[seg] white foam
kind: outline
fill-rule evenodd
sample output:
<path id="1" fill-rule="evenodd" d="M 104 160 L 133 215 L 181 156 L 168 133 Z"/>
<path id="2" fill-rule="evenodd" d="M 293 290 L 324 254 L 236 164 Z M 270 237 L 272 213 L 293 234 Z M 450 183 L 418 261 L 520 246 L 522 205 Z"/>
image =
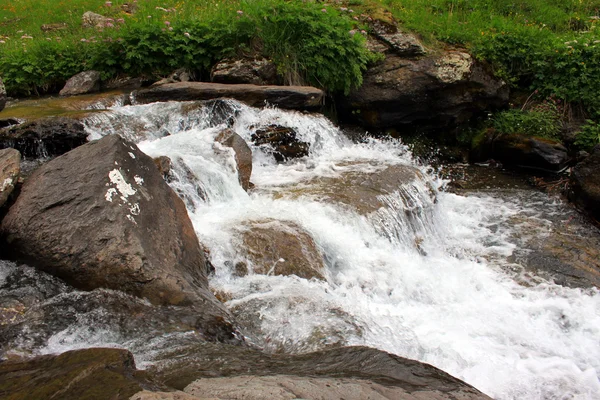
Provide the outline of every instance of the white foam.
<path id="1" fill-rule="evenodd" d="M 528 285 L 519 284 L 505 271 L 518 244 L 512 238 L 515 227 L 505 223 L 515 216 L 535 216 L 536 204 L 521 205 L 519 198 L 512 202 L 491 196 L 461 196 L 438 192 L 436 204 L 425 204 L 425 189 L 441 184 L 434 178 L 413 193 L 417 205 L 428 208 L 409 226 L 399 209 L 392 215 L 381 214 L 385 223 L 359 214 L 342 205 L 323 203 L 308 195 L 279 198 L 273 194 L 285 186 L 304 185 L 313 177 L 336 177 L 347 171 L 373 172 L 394 164 L 409 164 L 421 169 L 427 177 L 427 169 L 415 164 L 402 144 L 372 140 L 359 144 L 350 143 L 326 118 L 272 109 L 259 110 L 239 105 L 233 129 L 249 143 L 253 127 L 277 124 L 295 128 L 300 139 L 310 144 L 310 156 L 280 165 L 259 148 L 253 145 L 254 168 L 251 179 L 258 189 L 249 195 L 239 187 L 233 154 L 214 145 L 214 137 L 222 127 L 207 128 L 200 117 L 197 123 L 174 128 L 176 115 L 138 140 L 140 149 L 151 156 L 168 155 L 173 161 L 179 178 L 171 184 L 190 199 L 188 210 L 200 240 L 211 250 L 211 260 L 217 271 L 210 285 L 232 297 L 227 306 L 258 315 L 252 339 L 272 350 L 281 345 L 287 351 L 310 351 L 333 342 L 370 346 L 433 364 L 498 399 L 600 399 L 600 297 L 597 290 L 570 289 L 547 282 Z M 269 219 L 292 221 L 308 231 L 325 257 L 327 282 L 308 281 L 294 277 L 248 275 L 242 279 L 233 275 L 232 264 L 243 257 L 242 247 L 233 234 L 243 221 Z M 127 106 L 114 112 L 145 115 L 152 106 L 155 113 L 177 110 L 178 105 Z M 314 342 L 318 332 L 325 332 L 325 340 Z M 171 136 L 160 135 L 170 129 Z M 393 196 L 387 201 L 401 201 Z"/>

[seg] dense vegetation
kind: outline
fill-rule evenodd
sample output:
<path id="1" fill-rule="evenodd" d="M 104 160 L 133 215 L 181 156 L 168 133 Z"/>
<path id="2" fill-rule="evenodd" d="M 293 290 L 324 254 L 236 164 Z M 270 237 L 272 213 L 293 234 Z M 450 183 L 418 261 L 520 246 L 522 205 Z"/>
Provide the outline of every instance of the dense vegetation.
<path id="1" fill-rule="evenodd" d="M 86 69 L 99 69 L 106 79 L 122 75 L 161 76 L 183 66 L 204 79 L 216 61 L 231 55 L 264 55 L 274 60 L 287 83 L 308 83 L 332 91 L 347 92 L 362 82 L 362 73 L 373 56 L 364 47 L 368 19 L 393 18 L 405 29 L 417 32 L 429 47 L 459 46 L 468 48 L 476 57 L 490 62 L 497 74 L 510 83 L 514 90 L 514 109 L 494 117 L 490 123 L 508 130 L 544 121 L 542 129 L 547 136 L 556 136 L 562 125 L 574 121 L 581 127 L 577 145 L 586 149 L 600 140 L 600 41 L 599 18 L 600 0 L 359 0 L 322 2 L 295 0 L 230 0 L 214 1 L 140 0 L 136 1 L 74 0 L 50 1 L 34 0 L 4 0 L 0 6 L 0 72 L 11 95 L 24 95 L 57 90 L 71 75 Z M 81 28 L 81 16 L 87 10 L 114 18 L 103 30 Z M 54 24 L 58 30 L 40 31 L 42 24 Z"/>

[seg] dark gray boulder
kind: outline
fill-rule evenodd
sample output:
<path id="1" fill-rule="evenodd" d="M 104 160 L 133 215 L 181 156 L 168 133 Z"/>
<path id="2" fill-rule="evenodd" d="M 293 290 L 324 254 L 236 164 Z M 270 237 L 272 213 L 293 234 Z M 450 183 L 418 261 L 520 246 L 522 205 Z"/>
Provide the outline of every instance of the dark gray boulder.
<path id="1" fill-rule="evenodd" d="M 69 79 L 59 94 L 62 96 L 68 96 L 86 94 L 96 92 L 100 90 L 101 78 L 101 72 L 91 70 L 78 73 Z"/>
<path id="2" fill-rule="evenodd" d="M 153 304 L 193 305 L 202 304 L 206 313 L 222 319 L 228 314 L 209 291 L 206 274 L 206 261 L 183 203 L 165 182 L 152 160 L 131 143 L 117 136 L 107 136 L 101 140 L 87 144 L 49 162 L 34 172 L 24 185 L 20 195 L 0 225 L 0 234 L 3 240 L 5 252 L 12 257 L 48 272 L 83 290 L 106 288 L 118 290 L 150 300 Z"/>
<path id="3" fill-rule="evenodd" d="M 498 137 L 493 141 L 492 146 L 491 158 L 501 162 L 505 165 L 543 170 L 545 171 L 558 172 L 565 168 L 570 160 L 566 148 L 559 142 L 555 140 L 516 134 L 505 134 Z"/>
<path id="4" fill-rule="evenodd" d="M 574 167 L 571 174 L 571 182 L 570 199 L 590 214 L 591 217 L 600 222 L 600 145 L 596 145 L 591 155 Z"/>
<path id="5" fill-rule="evenodd" d="M 276 125 L 270 125 L 258 128 L 251 136 L 251 139 L 255 145 L 260 146 L 272 153 L 276 160 L 280 162 L 293 158 L 303 157 L 309 155 L 309 144 L 301 141 L 297 138 L 297 132 L 293 128 Z"/>
<path id="6" fill-rule="evenodd" d="M 508 86 L 502 81 L 494 77 L 485 65 L 477 61 L 467 53 L 459 51 L 450 51 L 413 58 L 423 53 L 418 46 L 407 39 L 398 38 L 396 34 L 385 36 L 387 42 L 379 41 L 386 58 L 367 70 L 364 76 L 363 85 L 346 96 L 337 99 L 339 115 L 343 121 L 358 123 L 362 126 L 373 129 L 396 128 L 407 126 L 429 129 L 452 127 L 464 122 L 481 111 L 502 107 L 507 104 L 509 91 Z M 392 46 L 399 47 L 395 52 Z M 396 45 L 391 40 L 399 41 Z"/>
<path id="7" fill-rule="evenodd" d="M 144 104 L 161 101 L 183 101 L 208 100 L 222 98 L 232 98 L 252 106 L 261 107 L 268 103 L 284 109 L 318 109 L 322 105 L 324 94 L 322 90 L 308 86 L 262 86 L 247 84 L 227 84 L 196 82 L 177 82 L 139 90 L 133 93 L 136 104 Z"/>
<path id="8" fill-rule="evenodd" d="M 20 151 L 24 158 L 37 158 L 57 156 L 65 153 L 87 142 L 87 134 L 82 123 L 74 119 L 62 117 L 57 117 L 53 118 L 43 118 L 21 124 L 11 125 L 0 130 L 0 149 L 7 148 L 13 148 Z"/>

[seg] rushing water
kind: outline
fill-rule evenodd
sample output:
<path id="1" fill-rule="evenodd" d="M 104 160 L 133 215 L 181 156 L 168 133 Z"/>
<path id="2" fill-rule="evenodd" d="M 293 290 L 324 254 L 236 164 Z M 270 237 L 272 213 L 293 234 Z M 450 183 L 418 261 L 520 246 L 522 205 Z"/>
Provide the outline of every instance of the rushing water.
<path id="1" fill-rule="evenodd" d="M 173 159 L 175 180 L 171 184 L 185 200 L 200 241 L 208 248 L 216 271 L 210 286 L 228 300 L 226 305 L 238 316 L 247 339 L 268 351 L 305 352 L 339 344 L 366 345 L 435 365 L 498 399 L 600 399 L 600 297 L 596 289 L 573 289 L 524 275 L 514 260 L 514 252 L 526 250 L 527 235 L 544 235 L 553 223 L 543 218 L 545 212 L 559 206 L 544 195 L 530 196 L 515 190 L 514 196 L 483 194 L 464 196 L 443 192 L 443 181 L 433 176 L 426 166 L 416 164 L 405 147 L 398 142 L 366 141 L 354 144 L 324 117 L 268 108 L 254 109 L 235 102 L 216 102 L 200 108 L 196 103 L 168 103 L 120 107 L 86 121 L 92 139 L 114 132 L 138 143 L 140 149 L 153 157 L 165 155 Z M 311 234 L 324 261 L 326 281 L 301 279 L 296 277 L 251 274 L 237 277 L 234 265 L 245 258 L 238 227 L 253 221 L 290 221 Z M 262 148 L 254 146 L 252 179 L 255 188 L 246 194 L 238 182 L 232 150 L 215 143 L 214 138 L 227 124 L 251 145 L 250 137 L 255 128 L 275 124 L 296 128 L 300 140 L 310 143 L 310 156 L 280 164 Z M 379 200 L 387 207 L 369 214 L 324 194 L 318 182 L 344 182 L 347 176 L 368 176 L 398 164 L 418 168 L 424 177 Z M 53 337 L 46 346 L 61 340 L 76 348 L 85 338 L 66 340 L 64 330 L 59 338 Z M 136 352 L 136 358 L 147 359 L 148 346 Z M 120 342 L 108 333 L 108 337 L 106 343 Z M 104 340 L 94 336 L 94 345 Z"/>

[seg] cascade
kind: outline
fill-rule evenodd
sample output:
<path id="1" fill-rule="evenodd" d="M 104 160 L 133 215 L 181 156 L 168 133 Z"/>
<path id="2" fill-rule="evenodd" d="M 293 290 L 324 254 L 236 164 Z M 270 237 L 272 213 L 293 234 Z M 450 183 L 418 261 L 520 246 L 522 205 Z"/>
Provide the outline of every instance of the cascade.
<path id="1" fill-rule="evenodd" d="M 445 181 L 434 175 L 429 167 L 416 162 L 402 142 L 367 139 L 354 142 L 323 116 L 268 108 L 256 109 L 231 100 L 204 102 L 175 102 L 113 107 L 112 111 L 89 116 L 85 123 L 92 140 L 108 134 L 118 134 L 137 143 L 140 149 L 152 157 L 167 156 L 173 161 L 171 185 L 184 200 L 200 241 L 209 251 L 215 271 L 210 283 L 238 320 L 246 340 L 270 352 L 301 353 L 341 345 L 365 345 L 435 365 L 497 399 L 600 398 L 600 296 L 597 290 L 563 287 L 543 278 L 526 276 L 513 256 L 524 249 L 533 229 L 540 236 L 550 224 L 548 215 L 560 212 L 561 205 L 546 195 L 516 192 L 509 195 L 494 192 L 459 195 L 444 191 Z M 95 312 L 74 318 L 49 336 L 17 344 L 34 352 L 53 352 L 99 344 L 129 348 L 141 367 L 149 364 L 160 349 L 189 340 L 190 332 L 175 332 L 152 336 L 160 327 L 148 327 L 148 336 L 136 337 L 132 326 L 115 328 L 118 312 L 107 305 Z M 323 263 L 322 278 L 305 279 L 273 273 L 288 260 L 276 259 L 267 274 L 252 273 L 258 266 L 249 260 L 243 234 L 252 226 L 281 230 L 300 229 L 311 238 Z M 309 144 L 309 156 L 278 163 L 265 147 L 252 143 L 252 134 L 258 128 L 273 125 L 295 128 L 299 140 Z M 239 184 L 233 150 L 214 141 L 224 128 L 230 128 L 249 144 L 253 153 L 252 190 L 245 192 Z M 26 272 L 37 286 L 54 287 L 59 282 L 43 282 L 32 271 L 4 262 L 0 266 L 0 292 L 18 268 Z M 96 295 L 72 291 L 47 301 L 50 309 L 52 302 L 100 301 Z M 402 184 L 384 192 L 375 188 L 393 186 L 398 174 L 407 175 Z M 151 305 L 128 297 L 133 306 L 145 310 Z M 244 262 L 249 273 L 240 274 L 236 267 Z"/>

